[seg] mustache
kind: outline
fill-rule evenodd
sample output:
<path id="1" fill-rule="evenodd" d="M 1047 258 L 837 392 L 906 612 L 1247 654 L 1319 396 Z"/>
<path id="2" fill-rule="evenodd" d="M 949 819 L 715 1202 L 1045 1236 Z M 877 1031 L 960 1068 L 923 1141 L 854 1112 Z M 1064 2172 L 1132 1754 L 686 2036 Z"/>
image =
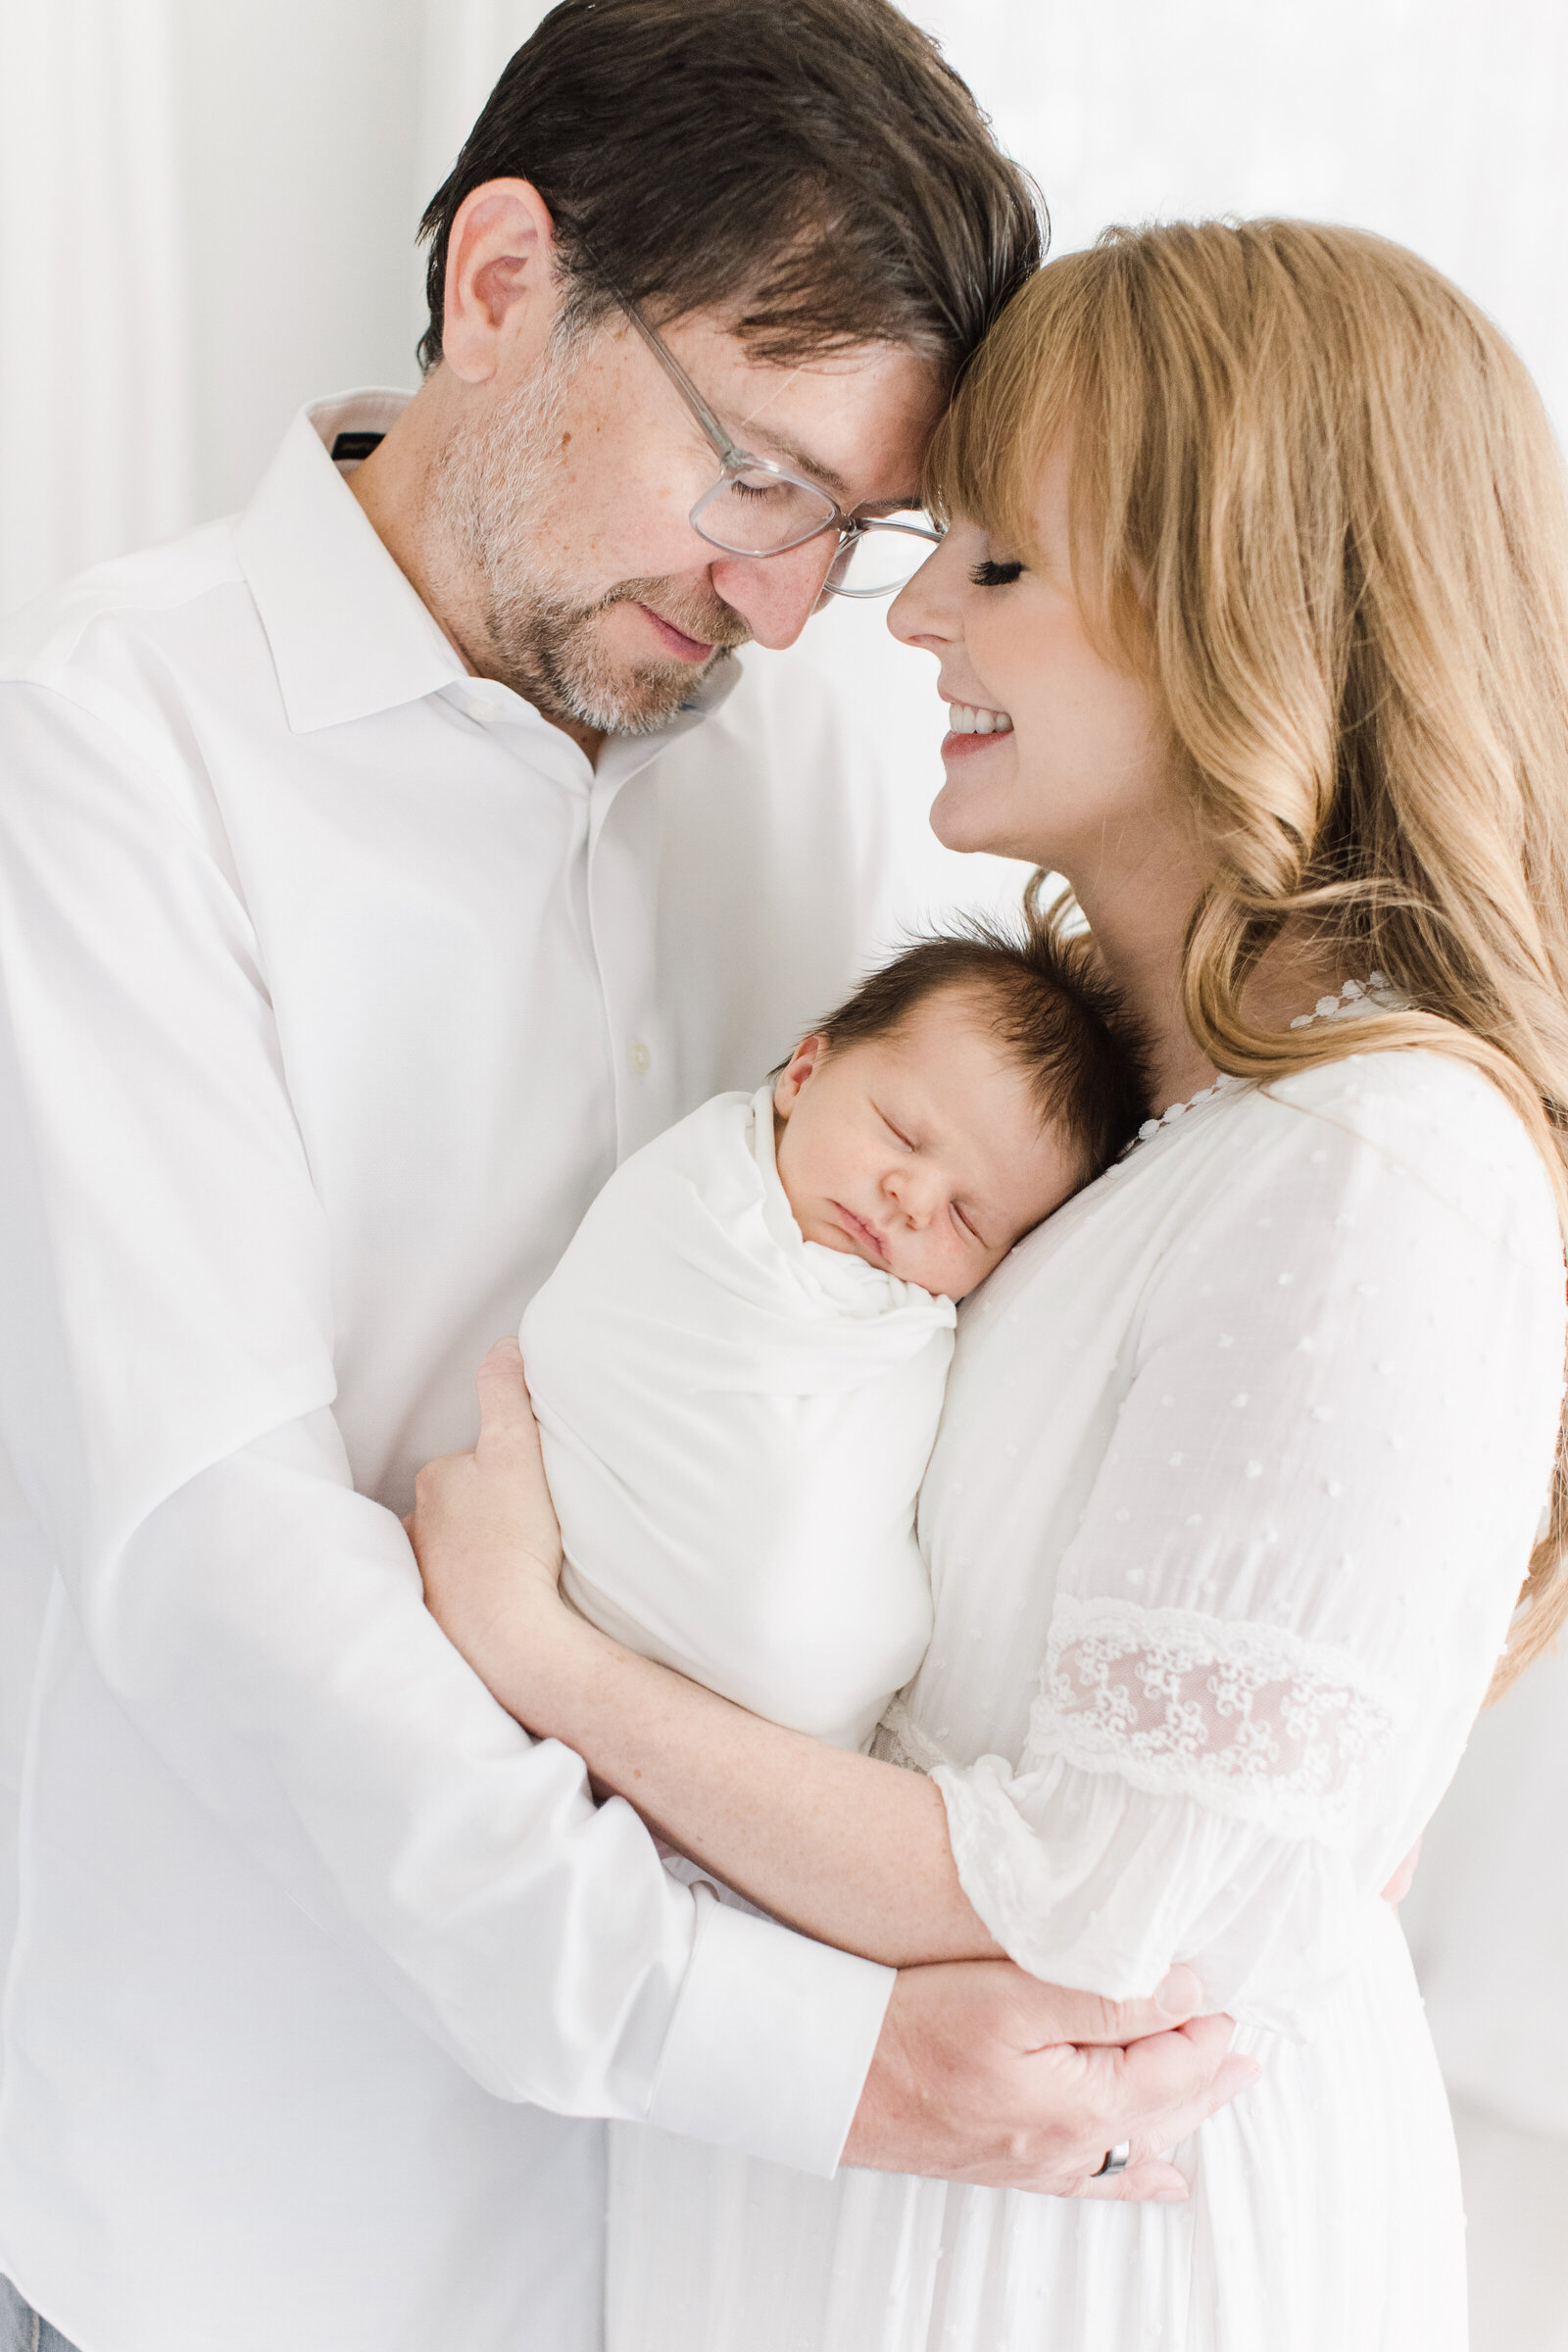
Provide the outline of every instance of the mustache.
<path id="1" fill-rule="evenodd" d="M 725 651 L 735 650 L 751 641 L 752 631 L 743 617 L 719 598 L 696 602 L 680 595 L 667 578 L 650 577 L 622 580 L 587 610 L 591 612 L 603 612 L 621 602 L 634 602 L 648 606 L 658 615 L 692 638 Z"/>

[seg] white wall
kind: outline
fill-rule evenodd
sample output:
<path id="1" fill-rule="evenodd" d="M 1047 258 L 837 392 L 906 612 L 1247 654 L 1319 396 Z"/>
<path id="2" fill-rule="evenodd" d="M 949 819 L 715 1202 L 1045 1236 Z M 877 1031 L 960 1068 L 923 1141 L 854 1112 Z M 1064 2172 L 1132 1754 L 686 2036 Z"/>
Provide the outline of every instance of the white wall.
<path id="1" fill-rule="evenodd" d="M 1538 374 L 1562 431 L 1568 424 L 1568 14 L 1560 0 L 912 0 L 910 14 L 934 31 L 992 112 L 1002 141 L 1035 172 L 1049 200 L 1058 251 L 1083 246 L 1107 222 L 1175 216 L 1290 214 L 1356 223 L 1409 244 L 1449 273 L 1501 323 Z"/>

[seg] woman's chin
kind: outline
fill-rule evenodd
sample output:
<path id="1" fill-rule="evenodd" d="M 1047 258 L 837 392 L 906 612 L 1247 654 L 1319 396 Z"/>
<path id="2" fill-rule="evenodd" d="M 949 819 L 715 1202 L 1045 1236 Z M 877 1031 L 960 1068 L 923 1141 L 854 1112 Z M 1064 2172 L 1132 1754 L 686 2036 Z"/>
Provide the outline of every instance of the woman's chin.
<path id="1" fill-rule="evenodd" d="M 1007 811 L 997 804 L 997 798 L 951 775 L 928 811 L 930 827 L 937 840 L 948 850 L 961 854 L 991 854 L 1003 857 L 1032 858 L 1032 853 L 1020 845 L 1016 825 L 1007 823 Z"/>

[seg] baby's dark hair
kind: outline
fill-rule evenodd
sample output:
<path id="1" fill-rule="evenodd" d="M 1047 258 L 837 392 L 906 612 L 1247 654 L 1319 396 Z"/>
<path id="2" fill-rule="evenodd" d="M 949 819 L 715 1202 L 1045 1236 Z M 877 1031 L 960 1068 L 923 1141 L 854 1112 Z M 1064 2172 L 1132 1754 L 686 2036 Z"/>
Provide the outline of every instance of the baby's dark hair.
<path id="1" fill-rule="evenodd" d="M 1083 1148 L 1089 1177 L 1101 1172 L 1132 1139 L 1148 1112 L 1150 1091 L 1144 1043 L 1115 992 L 1095 968 L 1087 935 L 1066 930 L 1072 905 L 1066 896 L 1043 905 L 1040 876 L 1025 893 L 1021 923 L 1011 926 L 980 916 L 965 916 L 953 932 L 918 935 L 895 958 L 867 977 L 847 1001 L 815 1027 L 831 1051 L 892 1035 L 925 1001 L 948 992 L 964 994 L 984 1006 L 992 1037 L 1028 1077 L 1044 1122 L 1061 1120 Z"/>

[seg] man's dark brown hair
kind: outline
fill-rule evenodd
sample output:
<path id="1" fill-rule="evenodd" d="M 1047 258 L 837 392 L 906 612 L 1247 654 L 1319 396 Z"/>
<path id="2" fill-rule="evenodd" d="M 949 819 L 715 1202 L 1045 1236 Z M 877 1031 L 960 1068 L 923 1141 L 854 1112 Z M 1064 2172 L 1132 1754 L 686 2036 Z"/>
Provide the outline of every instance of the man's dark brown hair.
<path id="1" fill-rule="evenodd" d="M 612 288 L 663 319 L 710 308 L 727 314 L 758 358 L 786 364 L 869 341 L 906 345 L 956 374 L 1009 296 L 1041 264 L 1043 209 L 1032 180 L 997 149 L 976 101 L 928 37 L 885 0 L 562 0 L 509 63 L 424 220 L 430 324 L 418 348 L 426 368 L 439 361 L 448 241 L 455 213 L 473 188 L 498 177 L 529 179 L 551 211 L 573 316 L 586 320 L 610 308 Z"/>
<path id="2" fill-rule="evenodd" d="M 1112 988 L 1097 971 L 1086 936 L 1065 929 L 1069 902 L 1044 907 L 1038 877 L 1025 900 L 1023 924 L 1015 929 L 973 916 L 952 933 L 922 936 L 868 978 L 837 1010 L 815 1026 L 831 1053 L 897 1033 L 918 1006 L 940 994 L 955 993 L 972 1004 L 979 1023 L 1028 1078 L 1043 1121 L 1061 1121 L 1082 1147 L 1086 1179 L 1100 1173 L 1133 1138 L 1148 1113 L 1149 1086 L 1142 1039 Z"/>

